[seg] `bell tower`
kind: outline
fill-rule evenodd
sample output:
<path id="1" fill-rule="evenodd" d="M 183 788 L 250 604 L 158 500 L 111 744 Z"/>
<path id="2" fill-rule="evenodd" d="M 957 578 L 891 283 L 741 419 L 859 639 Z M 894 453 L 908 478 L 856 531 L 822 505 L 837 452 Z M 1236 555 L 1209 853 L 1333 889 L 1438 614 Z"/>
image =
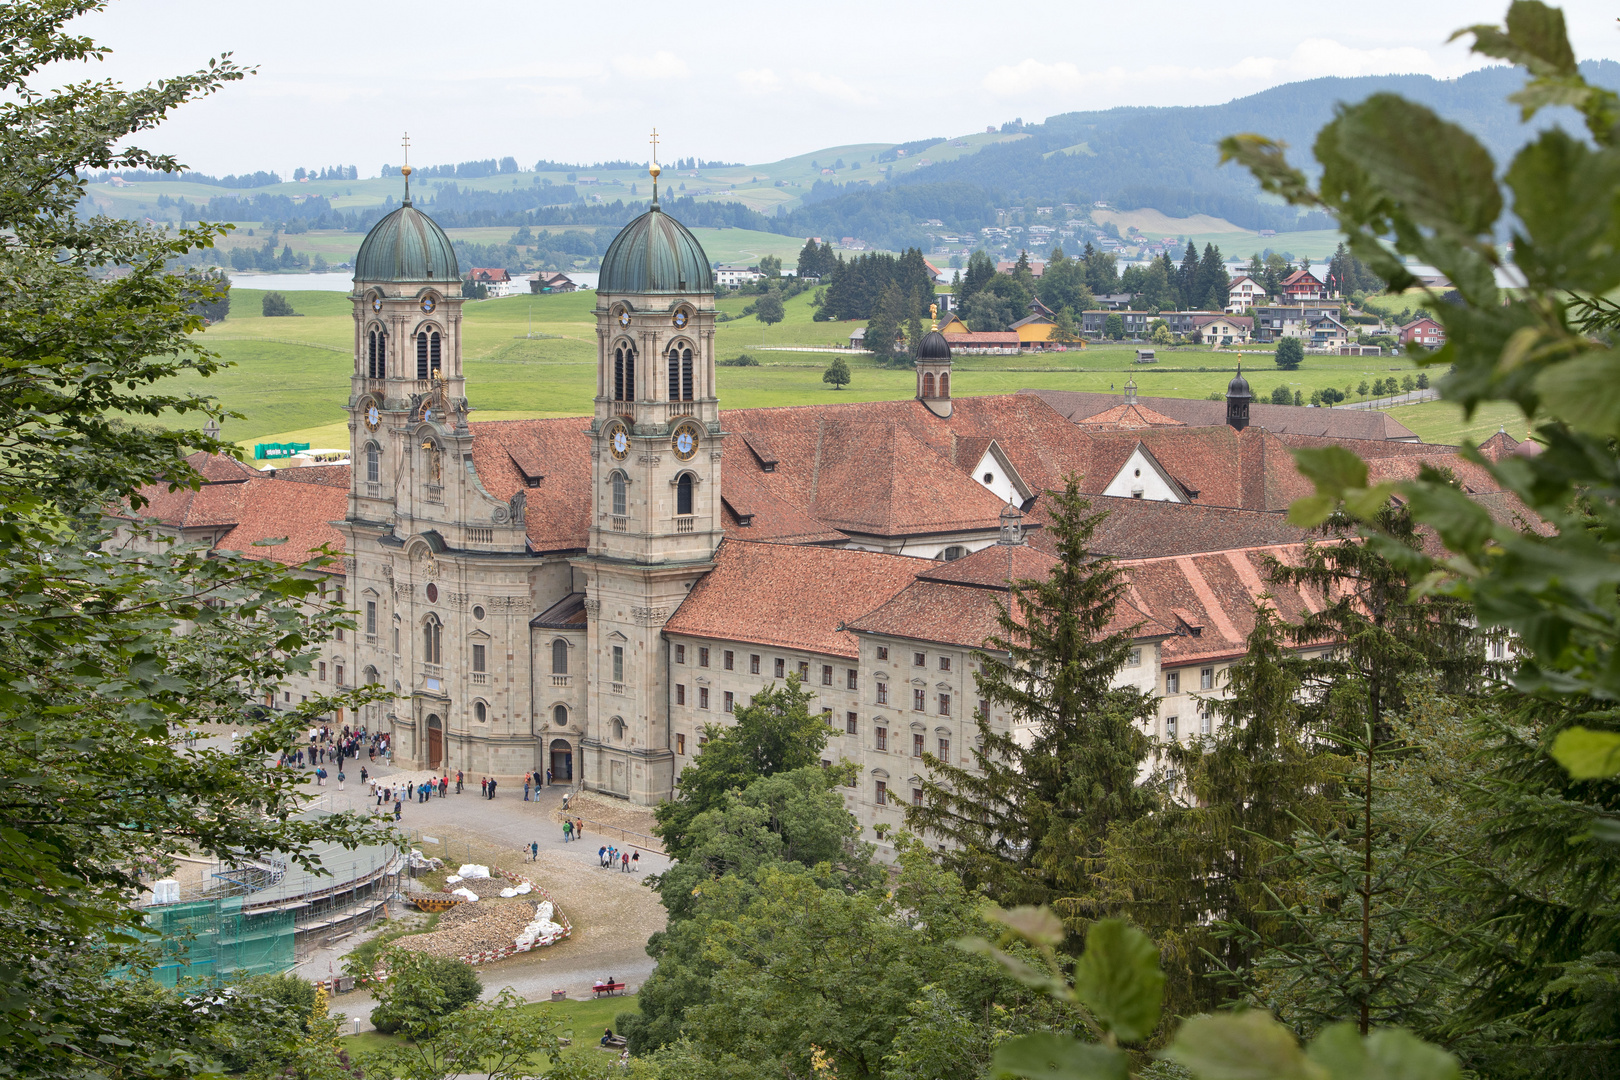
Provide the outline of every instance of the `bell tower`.
<path id="1" fill-rule="evenodd" d="M 402 205 L 379 221 L 366 236 L 356 256 L 352 301 L 355 330 L 354 359 L 349 404 L 351 439 L 351 520 L 385 522 L 393 518 L 395 489 L 413 455 L 407 427 L 423 419 L 445 427 L 465 426 L 466 404 L 461 345 L 462 303 L 458 265 L 450 239 L 430 217 L 414 208 L 409 188 L 411 166 L 401 166 L 404 186 Z"/>
<path id="2" fill-rule="evenodd" d="M 591 521 L 587 556 L 575 562 L 586 574 L 591 674 L 588 735 L 582 742 L 584 785 L 650 805 L 670 796 L 674 780 L 668 733 L 669 687 L 660 629 L 695 581 L 712 567 L 712 557 L 723 536 L 720 493 L 721 435 L 714 358 L 714 273 L 694 234 L 659 208 L 655 131 L 650 210 L 622 229 L 603 257 L 597 293 L 598 375 L 593 418 L 587 431 L 592 459 Z"/>

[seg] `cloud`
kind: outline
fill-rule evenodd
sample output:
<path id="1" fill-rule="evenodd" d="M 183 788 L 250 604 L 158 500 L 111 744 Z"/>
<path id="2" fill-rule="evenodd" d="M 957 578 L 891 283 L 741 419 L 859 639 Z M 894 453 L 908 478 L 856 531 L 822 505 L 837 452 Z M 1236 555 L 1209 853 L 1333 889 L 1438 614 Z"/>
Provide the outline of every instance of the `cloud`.
<path id="1" fill-rule="evenodd" d="M 1229 86 L 1242 94 L 1259 84 L 1273 84 L 1329 76 L 1349 77 L 1380 74 L 1422 73 L 1444 78 L 1454 77 L 1481 65 L 1479 60 L 1469 57 L 1443 56 L 1412 46 L 1361 49 L 1323 38 L 1310 38 L 1298 43 L 1287 57 L 1247 56 L 1223 66 L 1145 65 L 1128 69 L 1118 66 L 1084 71 L 1067 61 L 1048 63 L 1032 58 L 994 68 L 983 77 L 982 86 L 993 95 L 1004 98 L 1117 90 L 1150 84 L 1162 87 L 1178 83 Z"/>
<path id="2" fill-rule="evenodd" d="M 813 72 L 797 73 L 794 78 L 795 84 L 825 97 L 853 104 L 862 104 L 867 102 L 867 97 L 842 79 Z"/>
<path id="3" fill-rule="evenodd" d="M 1044 63 L 1029 57 L 1017 64 L 993 68 L 983 79 L 984 88 L 999 96 L 1015 97 L 1043 91 L 1070 91 L 1082 88 L 1089 79 L 1071 62 Z"/>
<path id="4" fill-rule="evenodd" d="M 620 55 L 613 60 L 613 68 L 622 75 L 630 78 L 651 80 L 672 79 L 683 79 L 690 76 L 690 69 L 686 63 L 672 52 L 659 50 L 650 57 Z"/>
<path id="5" fill-rule="evenodd" d="M 736 78 L 746 93 L 767 94 L 778 92 L 782 87 L 781 79 L 771 68 L 745 70 L 737 73 Z"/>

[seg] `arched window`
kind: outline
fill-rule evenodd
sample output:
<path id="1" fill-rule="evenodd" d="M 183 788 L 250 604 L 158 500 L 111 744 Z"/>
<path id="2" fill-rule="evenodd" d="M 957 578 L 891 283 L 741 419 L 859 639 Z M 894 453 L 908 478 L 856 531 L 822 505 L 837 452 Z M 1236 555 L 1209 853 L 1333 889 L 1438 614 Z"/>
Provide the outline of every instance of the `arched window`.
<path id="1" fill-rule="evenodd" d="M 424 663 L 436 665 L 442 663 L 442 625 L 436 616 L 429 615 L 423 625 Z"/>
<path id="2" fill-rule="evenodd" d="M 430 378 L 431 374 L 429 351 L 429 335 L 425 330 L 416 335 L 416 352 L 417 380 L 426 380 Z"/>
<path id="3" fill-rule="evenodd" d="M 934 397 L 935 385 L 935 376 L 931 373 L 925 373 L 922 378 L 922 395 L 925 399 Z"/>
<path id="4" fill-rule="evenodd" d="M 429 337 L 430 371 L 444 373 L 441 361 L 441 335 L 436 331 L 432 331 Z"/>
<path id="5" fill-rule="evenodd" d="M 558 638 L 552 642 L 552 673 L 558 675 L 568 675 L 568 646 L 566 640 Z"/>
<path id="6" fill-rule="evenodd" d="M 614 391 L 614 400 L 623 401 L 633 400 L 635 395 L 635 357 L 632 349 L 622 346 L 615 349 Z"/>
<path id="7" fill-rule="evenodd" d="M 475 703 L 475 718 L 479 723 L 483 723 L 487 721 L 487 707 L 484 702 L 480 701 Z"/>
<path id="8" fill-rule="evenodd" d="M 693 386 L 692 351 L 690 347 L 672 346 L 668 354 L 668 377 L 669 399 L 673 401 L 693 401 Z"/>
<path id="9" fill-rule="evenodd" d="M 941 373 L 939 377 L 939 398 L 947 398 L 950 396 L 949 385 L 949 373 Z"/>
<path id="10" fill-rule="evenodd" d="M 557 705 L 554 709 L 554 726 L 561 728 L 566 728 L 569 722 L 567 706 Z"/>
<path id="11" fill-rule="evenodd" d="M 611 723 L 612 733 L 614 740 L 623 740 L 625 732 L 625 724 L 621 717 L 614 717 Z"/>
<path id="12" fill-rule="evenodd" d="M 622 517 L 627 516 L 626 478 L 622 472 L 616 471 L 611 475 L 612 505 L 613 516 Z"/>
<path id="13" fill-rule="evenodd" d="M 386 333 L 381 327 L 373 327 L 368 333 L 366 346 L 367 372 L 368 377 L 376 379 L 386 378 Z"/>
<path id="14" fill-rule="evenodd" d="M 689 472 L 681 474 L 677 482 L 677 503 L 676 514 L 681 515 L 692 515 L 694 511 L 693 490 L 693 475 Z"/>
<path id="15" fill-rule="evenodd" d="M 374 443 L 368 443 L 366 447 L 366 473 L 367 481 L 371 483 L 380 483 L 380 452 L 378 446 Z"/>

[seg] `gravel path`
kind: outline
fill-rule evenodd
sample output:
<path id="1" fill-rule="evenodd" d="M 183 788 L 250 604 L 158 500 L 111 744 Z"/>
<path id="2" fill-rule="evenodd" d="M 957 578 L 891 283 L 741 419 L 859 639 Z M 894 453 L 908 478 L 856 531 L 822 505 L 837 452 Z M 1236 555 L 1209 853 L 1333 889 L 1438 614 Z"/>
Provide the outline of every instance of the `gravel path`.
<path id="1" fill-rule="evenodd" d="M 495 800 L 481 798 L 476 785 L 462 794 L 404 805 L 400 829 L 410 833 L 423 854 L 444 859 L 452 868 L 468 861 L 496 866 L 527 876 L 549 892 L 575 928 L 570 940 L 478 967 L 487 999 L 508 985 L 527 1000 L 541 1000 L 559 988 L 575 999 L 590 998 L 592 982 L 613 977 L 635 993 L 655 966 L 644 950 L 649 936 L 665 927 L 665 914 L 656 894 L 642 884 L 648 875 L 668 869 L 669 860 L 656 852 L 595 834 L 588 824 L 584 840 L 564 844 L 557 817 L 564 788 L 549 788 L 525 803 L 520 783 L 512 791 L 503 783 Z M 341 970 L 343 957 L 366 937 L 359 935 L 308 957 L 296 970 L 312 979 Z M 598 849 L 607 842 L 641 854 L 639 873 L 627 874 L 599 866 Z M 356 1020 L 356 1030 L 369 1030 L 368 1016 L 374 1003 L 368 993 L 357 992 L 336 997 L 332 1008 Z M 363 786 L 351 781 L 340 794 L 329 783 L 322 791 L 334 809 L 375 809 Z M 612 819 L 632 826 L 647 819 L 644 811 L 624 805 Z M 406 775 L 387 766 L 373 767 L 366 761 L 370 774 L 387 778 Z M 595 817 L 608 807 L 592 805 L 584 817 Z M 538 858 L 530 862 L 529 843 L 539 843 Z M 355 778 L 359 765 L 350 763 Z"/>

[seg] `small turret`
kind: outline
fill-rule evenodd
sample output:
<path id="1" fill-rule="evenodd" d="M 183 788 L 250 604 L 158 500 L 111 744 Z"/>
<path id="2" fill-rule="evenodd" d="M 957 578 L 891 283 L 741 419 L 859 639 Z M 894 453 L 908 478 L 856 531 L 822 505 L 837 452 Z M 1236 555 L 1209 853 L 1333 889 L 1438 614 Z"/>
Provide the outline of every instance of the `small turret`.
<path id="1" fill-rule="evenodd" d="M 917 380 L 917 399 L 938 417 L 949 417 L 952 412 L 950 389 L 951 367 L 951 354 L 948 342 L 940 332 L 933 330 L 923 336 L 917 346 L 915 356 Z"/>
<path id="2" fill-rule="evenodd" d="M 1239 361 L 1237 373 L 1228 386 L 1226 395 L 1227 409 L 1227 424 L 1235 430 L 1240 431 L 1249 425 L 1249 412 L 1252 394 L 1249 384 L 1241 373 L 1241 361 Z"/>

